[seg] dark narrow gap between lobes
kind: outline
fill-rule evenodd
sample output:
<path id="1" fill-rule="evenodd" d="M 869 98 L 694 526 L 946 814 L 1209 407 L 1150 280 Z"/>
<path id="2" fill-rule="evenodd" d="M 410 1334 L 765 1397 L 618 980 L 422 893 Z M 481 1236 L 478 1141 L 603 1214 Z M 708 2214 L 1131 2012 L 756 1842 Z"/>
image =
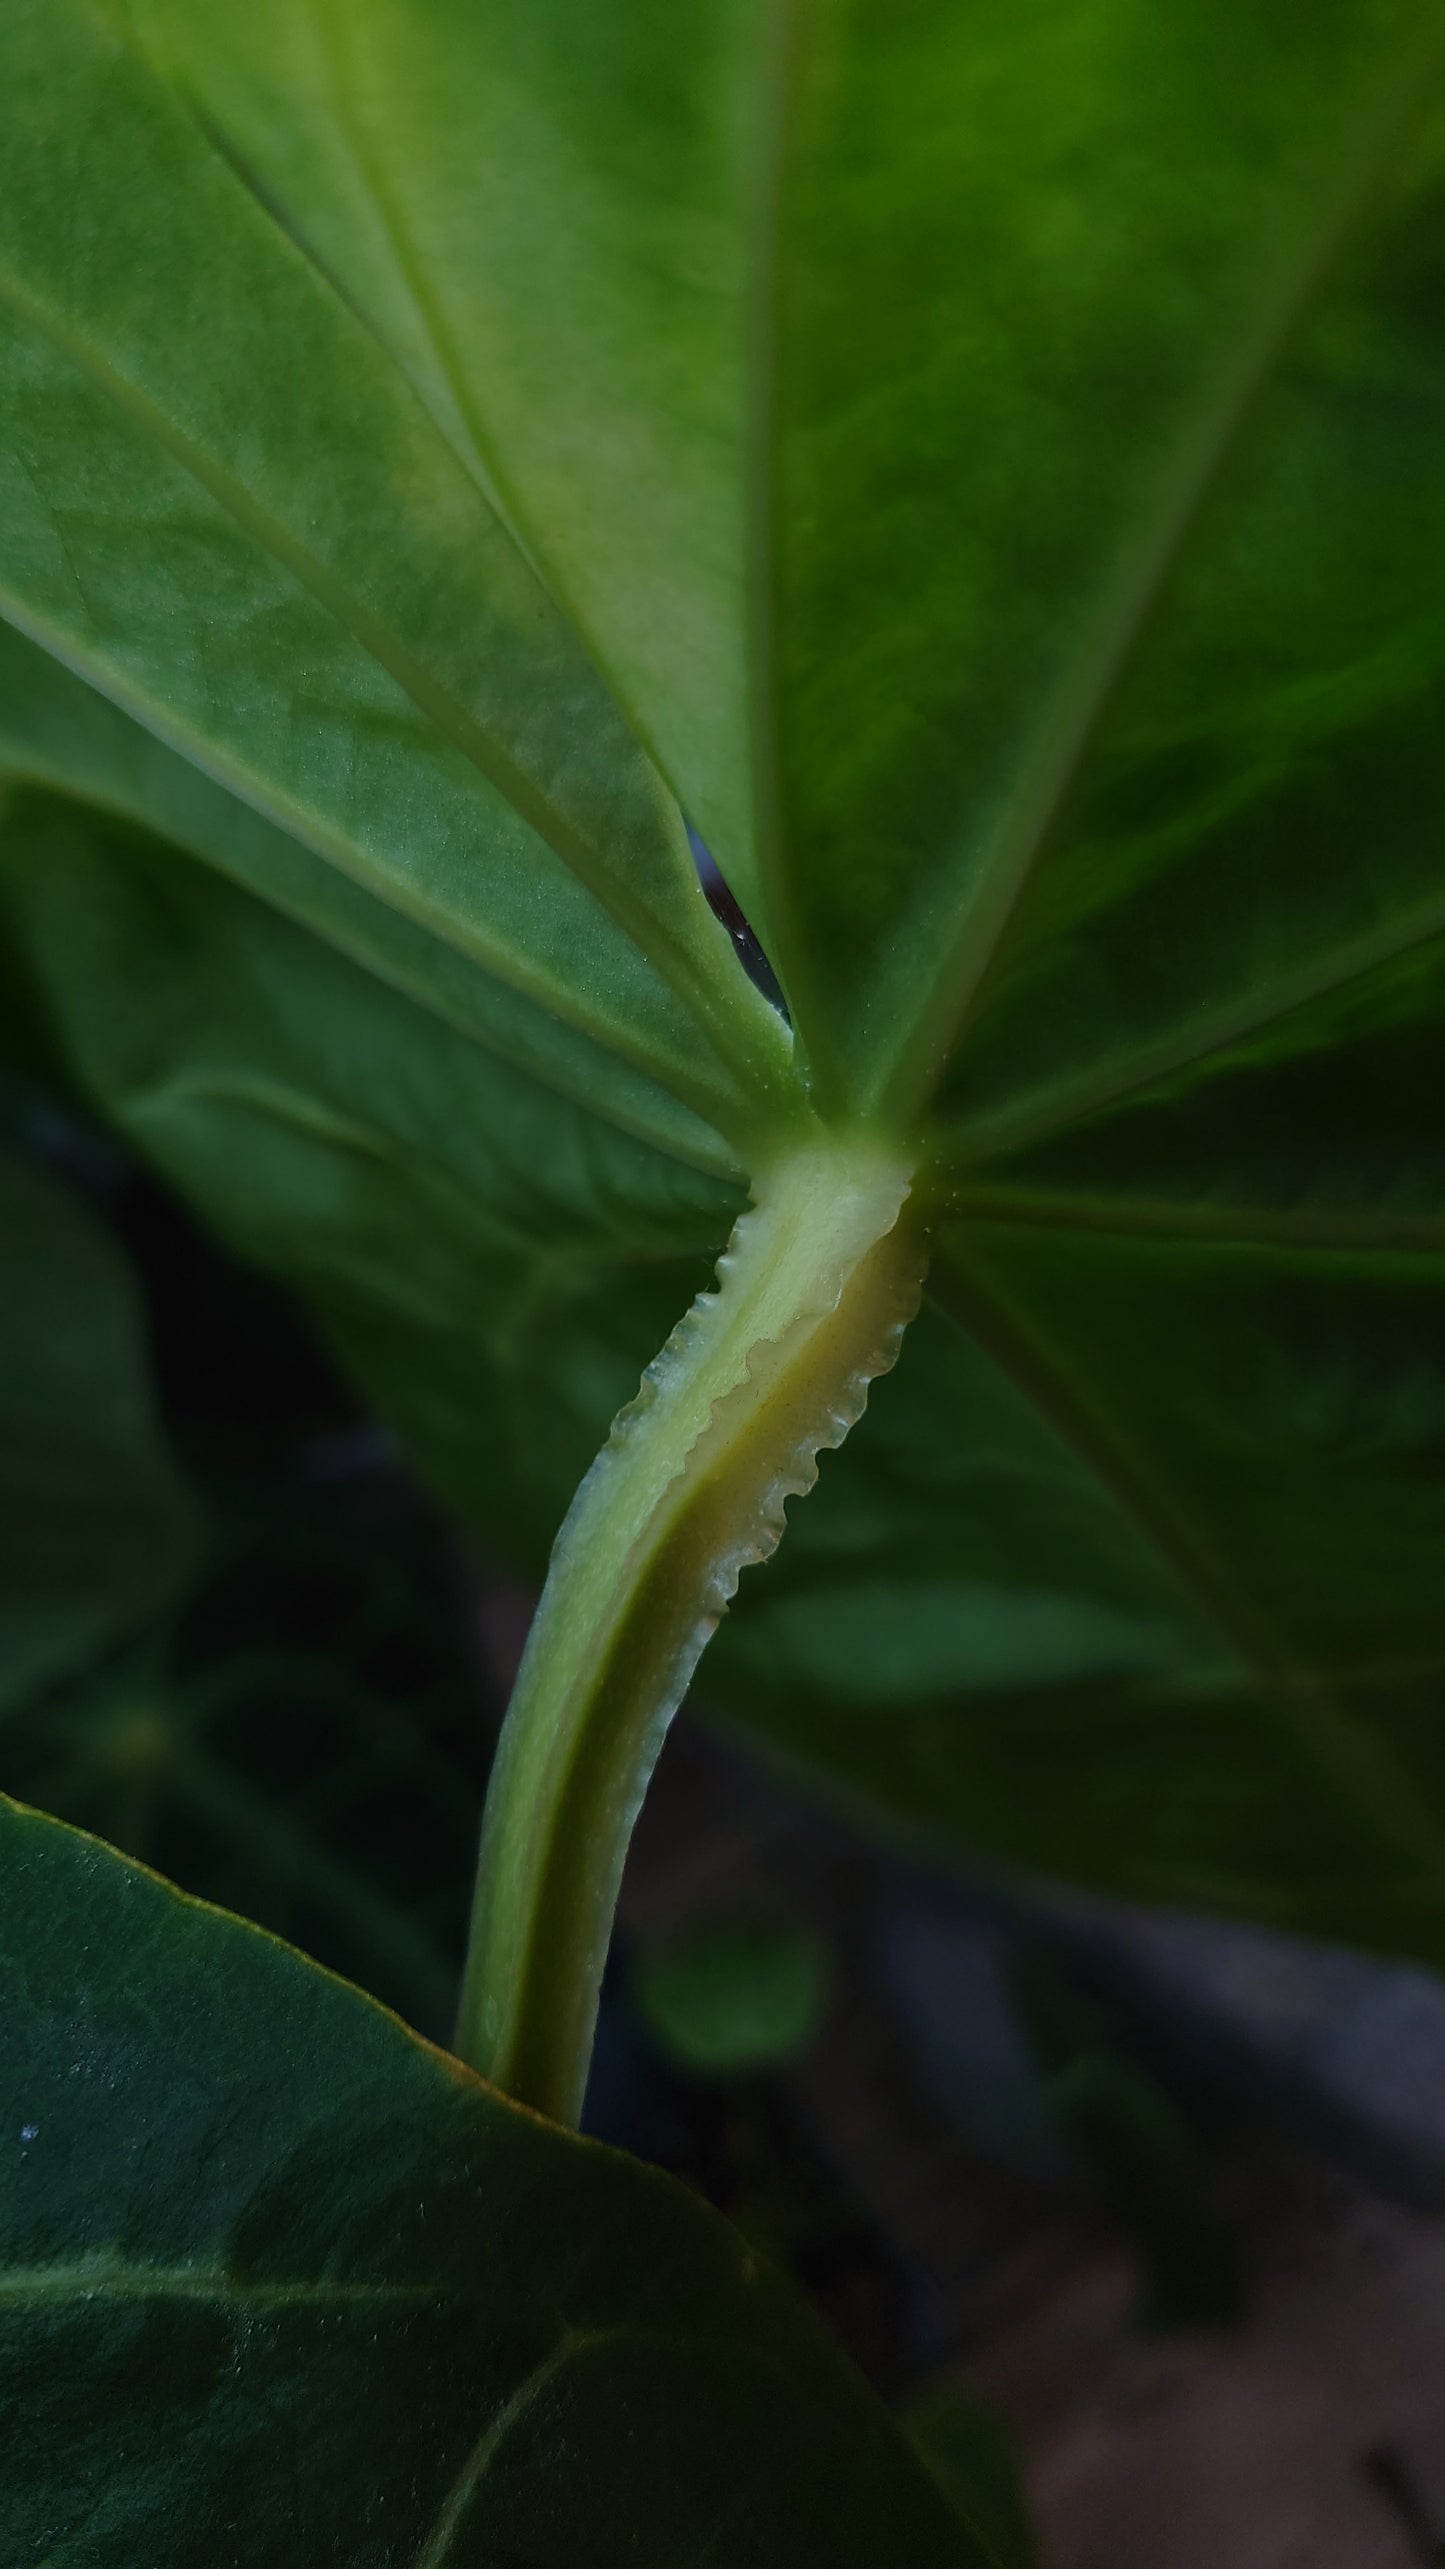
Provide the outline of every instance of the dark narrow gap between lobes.
<path id="1" fill-rule="evenodd" d="M 785 997 L 765 951 L 700 834 L 686 822 L 688 839 L 703 891 L 713 911 L 728 932 L 745 973 L 787 1022 L 791 1023 Z"/>

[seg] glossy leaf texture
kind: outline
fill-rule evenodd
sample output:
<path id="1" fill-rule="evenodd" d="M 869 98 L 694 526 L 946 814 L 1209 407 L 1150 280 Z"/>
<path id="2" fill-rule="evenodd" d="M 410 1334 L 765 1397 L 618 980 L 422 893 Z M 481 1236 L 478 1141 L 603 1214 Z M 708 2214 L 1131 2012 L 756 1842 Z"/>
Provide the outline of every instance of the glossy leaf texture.
<path id="1" fill-rule="evenodd" d="M 23 2396 L 27 2432 L 8 2441 L 0 2517 L 8 2558 L 102 2557 L 118 2569 L 234 2568 L 525 2569 L 545 2559 L 657 2566 L 724 2558 L 741 2569 L 878 2569 L 904 2554 L 921 2569 L 982 2569 L 988 2559 L 812 2321 L 723 2223 L 673 2181 L 523 2113 L 351 1989 L 260 1932 L 188 1900 L 77 1832 L 0 1803 L 0 2056 L 11 2163 L 0 2205 L 0 2380 L 6 2405 Z"/>
<path id="2" fill-rule="evenodd" d="M 121 1251 L 65 1187 L 10 1151 L 0 1152 L 0 1710 L 68 1671 L 167 1605 L 194 1565 L 201 1540 L 200 1516 L 164 1442 L 155 1410 L 140 1295 Z"/>

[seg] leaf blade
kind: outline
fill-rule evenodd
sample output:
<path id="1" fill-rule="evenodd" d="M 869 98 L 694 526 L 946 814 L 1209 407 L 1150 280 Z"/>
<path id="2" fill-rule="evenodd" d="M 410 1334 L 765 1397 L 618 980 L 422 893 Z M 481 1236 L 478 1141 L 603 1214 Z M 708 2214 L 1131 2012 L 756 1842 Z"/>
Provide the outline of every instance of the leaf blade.
<path id="1" fill-rule="evenodd" d="M 725 2538 L 745 2562 L 882 2559 L 892 2509 L 922 2560 L 960 2563 L 974 2556 L 888 2426 L 814 2329 L 714 2218 L 667 2180 L 520 2113 L 360 1996 L 269 1938 L 181 1896 L 72 1830 L 0 1805 L 7 2078 L 24 2104 L 21 2174 L 4 2207 L 0 2367 L 12 2392 L 28 2382 L 31 2434 L 0 2499 L 0 2523 L 24 2547 L 104 2540 L 116 2561 L 201 2563 L 223 2531 L 237 2561 L 293 2569 L 320 2556 L 521 2564 L 551 2542 L 598 2559 L 669 2561 Z M 151 2134 L 147 2153 L 125 2146 L 139 2120 Z M 82 1937 L 91 1962 L 79 1987 L 73 1957 Z M 109 2235 L 128 2242 L 122 2257 L 88 2244 Z M 706 2415 L 689 2431 L 679 2393 Z"/>

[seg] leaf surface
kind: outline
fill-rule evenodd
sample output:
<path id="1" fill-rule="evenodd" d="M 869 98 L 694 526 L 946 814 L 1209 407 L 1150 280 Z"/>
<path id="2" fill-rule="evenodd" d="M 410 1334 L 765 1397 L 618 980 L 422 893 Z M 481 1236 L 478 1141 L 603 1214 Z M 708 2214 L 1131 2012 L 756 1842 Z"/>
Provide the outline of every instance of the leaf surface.
<path id="1" fill-rule="evenodd" d="M 509 532 L 384 349 L 114 22 L 74 0 L 25 0 L 4 22 L 0 67 L 8 108 L 0 143 L 0 362 L 7 388 L 0 612 L 224 785 L 418 924 L 711 1114 L 746 1129 L 787 1060 L 783 1029 L 742 975 L 698 888 L 679 813 Z"/>
<path id="2" fill-rule="evenodd" d="M 742 1201 L 739 1187 L 666 1154 L 509 1064 L 250 894 L 125 827 L 37 793 L 15 798 L 0 846 L 0 899 L 8 932 L 46 1001 L 81 1088 L 234 1248 L 299 1288 L 373 1401 L 454 1504 L 536 1555 L 551 1539 L 558 1491 L 579 1479 L 605 1425 L 707 1270 Z M 584 1310 L 580 1343 L 565 1357 L 553 1345 L 555 1315 Z M 503 1459 L 537 1445 L 539 1489 Z"/>
<path id="3" fill-rule="evenodd" d="M 705 1667 L 704 1700 L 753 1739 L 875 1821 L 1143 1898 L 1185 1901 L 1403 1950 L 1445 1952 L 1431 1694 L 1443 1653 L 1437 1580 L 1438 1275 L 1433 1255 L 1350 1246 L 1166 1238 L 1073 1227 L 1033 1199 L 1009 1223 L 998 1190 L 935 1246 L 932 1301 L 765 1576 L 746 1580 Z M 352 1373 L 431 1478 L 500 1557 L 535 1576 L 574 1485 L 676 1314 L 706 1280 L 739 1198 L 502 1066 L 254 899 L 136 837 L 39 799 L 18 811 L 0 851 L 3 906 L 89 1093 L 234 1246 L 301 1290 Z M 1258 1112 L 1239 1125 L 1269 1158 L 1269 1125 Z M 1342 1094 L 1367 1095 L 1359 1064 L 1341 1063 Z"/>
<path id="4" fill-rule="evenodd" d="M 197 1512 L 165 1446 L 155 1413 L 140 1297 L 123 1256 L 99 1224 L 62 1185 L 9 1151 L 0 1152 L 0 1708 L 87 1659 L 166 1603 L 193 1564 L 200 1532 Z"/>
<path id="5" fill-rule="evenodd" d="M 747 510 L 739 462 L 748 442 L 746 340 L 751 200 L 757 184 L 761 124 L 756 84 L 767 16 L 756 0 L 708 0 L 682 14 L 646 0 L 601 13 L 578 0 L 474 10 L 462 0 L 262 3 L 217 32 L 173 0 L 123 0 L 123 19 L 286 225 L 307 244 L 398 361 L 442 430 L 495 494 L 749 907 L 755 896 L 745 634 Z"/>
<path id="6" fill-rule="evenodd" d="M 22 800 L 4 859 L 13 918 L 89 1090 L 234 1242 L 302 1288 L 368 1392 L 468 1518 L 535 1564 L 600 1436 L 722 1243 L 755 1126 L 755 1018 L 708 1014 L 711 964 L 656 765 L 757 913 L 826 1095 L 921 1111 L 950 1189 L 928 1317 L 709 1662 L 709 1685 L 779 1751 L 897 1816 L 1028 1865 L 1440 1953 L 1445 1830 L 1430 1708 L 1445 1654 L 1441 1590 L 1445 685 L 1445 113 L 1438 15 L 1415 0 L 1263 0 L 1229 28 L 1199 0 L 1046 0 L 988 29 L 938 0 L 821 0 L 771 12 L 719 0 L 664 28 L 654 8 L 260 1 L 216 30 L 170 0 L 114 0 L 102 37 L 63 0 L 26 0 L 2 41 L 46 110 L 11 139 L 21 620 L 135 718 L 17 672 L 5 729 L 14 774 L 81 789 L 281 906 L 283 921 L 134 839 Z M 378 766 L 368 688 L 396 689 L 395 641 L 505 749 L 525 813 L 495 818 L 492 770 L 406 691 L 399 767 Z M 323 567 L 253 616 L 254 523 L 220 507 L 220 474 Z M 344 748 L 323 759 L 314 690 L 264 693 L 293 648 L 319 674 L 323 604 Z M 186 203 L 197 252 L 148 286 L 145 224 Z M 207 461 L 177 498 L 181 433 Z"/>
<path id="7" fill-rule="evenodd" d="M 988 32 L 945 7 L 799 9 L 780 128 L 771 493 L 773 864 L 840 1081 L 908 1105 L 940 1076 L 966 1117 L 1047 1062 L 1069 1081 L 1095 1046 L 1233 1013 L 1432 888 L 1429 829 L 1411 821 L 1437 791 L 1441 568 L 1438 238 L 1445 127 L 1439 21 L 1415 0 L 1351 0 L 1309 18 L 1274 0 L 1225 27 L 1210 7 L 1052 1 Z M 1389 734 L 1394 828 L 1358 789 Z"/>
<path id="8" fill-rule="evenodd" d="M 515 2109 L 353 1990 L 258 1931 L 190 1901 L 81 1835 L 8 1803 L 0 1805 L 0 2049 L 13 2165 L 0 2206 L 0 2377 L 7 2403 L 23 2395 L 28 2431 L 7 2455 L 0 2524 L 14 2559 L 102 2556 L 122 2569 L 210 2569 L 220 2545 L 235 2569 L 314 2569 L 324 2561 L 392 2569 L 528 2569 L 538 2561 L 851 2565 L 984 2561 L 900 2439 L 807 2316 L 722 2223 L 674 2182 Z"/>
<path id="9" fill-rule="evenodd" d="M 1038 2569 L 1038 2551 L 1032 2532 L 1018 2460 L 1006 2430 L 967 2387 L 946 2381 L 928 2389 L 912 2405 L 907 2426 L 915 2448 L 946 2492 L 956 2492 L 969 2521 L 981 2529 L 992 2569 Z"/>
<path id="10" fill-rule="evenodd" d="M 218 44 L 176 0 L 128 0 L 128 23 L 393 351 L 437 421 L 487 476 L 770 944 L 825 1091 L 915 1108 L 940 1080 L 967 1118 L 1051 1108 L 1240 1018 L 1251 1023 L 1370 940 L 1408 944 L 1435 919 L 1431 840 L 1410 818 L 1439 791 L 1441 636 L 1439 197 L 1445 140 L 1439 24 L 1420 0 L 1343 0 L 1309 19 L 1273 0 L 1226 34 L 1203 0 L 1162 14 L 1146 0 L 1050 0 L 992 31 L 934 0 L 699 6 L 681 27 L 642 0 L 602 17 L 570 0 L 472 13 L 447 0 L 256 8 Z"/>

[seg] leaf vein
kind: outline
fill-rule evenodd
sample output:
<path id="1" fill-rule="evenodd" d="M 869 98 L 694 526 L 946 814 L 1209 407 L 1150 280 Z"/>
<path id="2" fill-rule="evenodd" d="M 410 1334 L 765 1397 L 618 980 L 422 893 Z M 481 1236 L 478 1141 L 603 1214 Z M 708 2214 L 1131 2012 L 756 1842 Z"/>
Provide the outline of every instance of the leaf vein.
<path id="1" fill-rule="evenodd" d="M 383 617 L 371 609 L 226 468 L 102 352 L 83 331 L 65 320 L 11 271 L 0 267 L 0 301 L 55 346 L 207 493 L 224 514 L 303 589 L 411 701 L 444 743 L 460 755 L 537 834 L 617 924 L 675 995 L 713 1038 L 726 1037 L 728 1014 L 678 934 L 650 904 L 629 889 L 626 871 L 609 864 L 520 762 L 441 680 L 433 676 Z M 500 518 L 492 513 L 499 536 L 535 576 Z"/>
<path id="2" fill-rule="evenodd" d="M 1355 1822 L 1365 1821 L 1390 1853 L 1435 1880 L 1445 1862 L 1445 1836 L 1439 1818 L 1378 1733 L 1359 1724 L 1314 1669 L 1301 1663 L 1271 1627 L 1268 1617 L 1192 1519 L 1187 1507 L 1150 1462 L 1094 1415 L 1086 1401 L 1069 1389 L 1049 1348 L 1012 1312 L 956 1245 L 934 1265 L 929 1287 L 944 1309 L 1004 1368 L 1105 1489 L 1240 1660 L 1255 1672 L 1262 1704 L 1306 1757 L 1320 1780 Z"/>
<path id="3" fill-rule="evenodd" d="M 1120 566 L 1110 594 L 1054 693 L 1053 734 L 1031 768 L 1023 794 L 1003 823 L 973 898 L 962 903 L 890 1083 L 890 1103 L 915 1108 L 978 1001 L 1102 724 L 1141 653 L 1168 593 L 1170 580 L 1245 436 L 1282 359 L 1302 329 L 1409 131 L 1431 105 L 1445 59 L 1438 36 L 1432 36 L 1426 52 L 1371 100 L 1355 154 L 1312 230 L 1275 277 L 1242 344 L 1231 350 L 1163 476 L 1151 518 Z"/>
<path id="4" fill-rule="evenodd" d="M 456 2297 L 454 2288 L 437 2283 L 407 2284 L 320 2278 L 250 2281 L 230 2275 L 222 2266 L 197 2263 L 163 2266 L 99 2251 L 47 2264 L 0 2269 L 0 2310 L 23 2310 L 90 2301 L 185 2301 L 259 2311 L 310 2307 L 439 2306 Z"/>
<path id="5" fill-rule="evenodd" d="M 1389 928 L 1376 928 L 1300 967 L 1268 996 L 1242 1000 L 1201 1019 L 1179 1037 L 1161 1038 L 1127 1062 L 1099 1072 L 1094 1084 L 1061 1082 L 962 1128 L 972 1163 L 1051 1140 L 1070 1128 L 1129 1101 L 1180 1072 L 1217 1062 L 1237 1045 L 1268 1032 L 1322 1000 L 1333 997 L 1380 970 L 1445 938 L 1445 896 L 1426 902 Z"/>

